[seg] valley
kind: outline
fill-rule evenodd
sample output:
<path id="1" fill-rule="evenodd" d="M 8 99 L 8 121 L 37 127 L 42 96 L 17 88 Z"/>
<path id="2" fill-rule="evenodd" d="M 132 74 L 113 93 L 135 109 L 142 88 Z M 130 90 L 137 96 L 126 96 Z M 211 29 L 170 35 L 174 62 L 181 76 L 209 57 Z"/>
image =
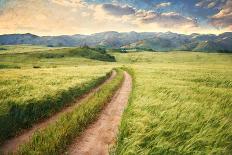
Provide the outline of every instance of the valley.
<path id="1" fill-rule="evenodd" d="M 16 34 L 0 35 L 0 45 L 16 45 L 25 44 L 40 45 L 47 46 L 47 48 L 56 47 L 54 48 L 65 47 L 74 47 L 78 46 L 79 47 L 88 46 L 93 48 L 100 47 L 99 48 L 128 50 L 133 49 L 141 50 L 166 51 L 185 51 L 208 52 L 213 52 L 232 53 L 232 44 L 231 46 L 232 38 L 232 32 L 227 32 L 216 35 L 214 34 L 203 34 L 193 33 L 188 35 L 186 34 L 181 34 L 170 32 L 133 32 L 127 32 L 105 31 L 107 32 L 96 33 L 89 35 L 84 35 L 80 34 L 72 35 L 50 36 L 38 36 L 30 33 L 24 34 Z M 0 54 L 2 50 L 4 47 L 0 48 Z"/>
<path id="2" fill-rule="evenodd" d="M 1 63 L 0 76 L 0 109 L 1 145 L 0 149 L 4 154 L 10 150 L 17 154 L 67 154 L 81 150 L 85 152 L 94 147 L 96 151 L 110 150 L 112 154 L 151 154 L 155 152 L 159 154 L 192 154 L 196 153 L 203 154 L 228 154 L 231 150 L 231 142 L 232 130 L 230 125 L 232 96 L 231 92 L 232 84 L 232 55 L 227 53 L 208 53 L 183 51 L 163 52 L 140 51 L 123 53 L 117 50 L 104 50 L 100 48 L 83 47 L 79 48 L 68 47 L 51 49 L 46 47 L 36 47 L 27 45 L 17 46 L 12 46 L 9 51 L 5 50 L 0 56 Z M 96 140 L 91 140 L 91 132 L 104 132 L 103 137 L 109 134 L 107 129 L 113 127 L 109 124 L 111 116 L 117 117 L 116 130 L 111 135 L 111 142 L 100 146 L 94 145 L 96 141 L 103 141 L 107 138 L 101 138 L 95 135 Z M 125 71 L 132 77 L 132 91 L 125 96 L 123 101 L 115 99 L 114 95 L 121 88 Z M 107 108 L 117 109 L 117 103 L 124 104 L 120 115 L 116 112 L 109 115 L 104 115 Z M 106 82 L 113 70 L 118 73 L 110 81 Z M 25 141 L 16 139 L 27 135 Z M 99 129 L 99 121 L 104 124 Z M 78 143 L 83 137 L 85 142 Z M 86 150 L 79 147 L 85 146 Z"/>
<path id="3" fill-rule="evenodd" d="M 0 0 L 0 155 L 232 155 L 232 0 Z"/>

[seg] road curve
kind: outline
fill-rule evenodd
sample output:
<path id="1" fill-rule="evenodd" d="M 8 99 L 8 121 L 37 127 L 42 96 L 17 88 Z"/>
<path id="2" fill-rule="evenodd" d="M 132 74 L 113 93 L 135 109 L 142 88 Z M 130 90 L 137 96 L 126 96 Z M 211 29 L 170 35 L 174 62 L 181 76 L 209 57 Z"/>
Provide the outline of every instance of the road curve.
<path id="1" fill-rule="evenodd" d="M 100 115 L 98 119 L 85 130 L 81 136 L 76 138 L 72 144 L 68 149 L 67 154 L 72 155 L 107 155 L 111 146 L 115 143 L 116 137 L 118 130 L 118 128 L 123 111 L 128 101 L 130 92 L 131 92 L 132 86 L 132 79 L 130 75 L 128 73 L 124 72 L 124 76 L 125 78 L 123 83 L 121 87 L 116 93 L 112 99 L 110 103 L 108 103 Z"/>
<path id="2" fill-rule="evenodd" d="M 87 93 L 80 97 L 70 106 L 64 108 L 60 111 L 56 113 L 52 116 L 46 119 L 45 119 L 38 123 L 33 125 L 33 127 L 25 130 L 19 135 L 8 140 L 0 146 L 0 150 L 2 151 L 3 155 L 7 155 L 10 152 L 15 152 L 18 150 L 19 146 L 29 141 L 29 139 L 34 135 L 32 134 L 39 130 L 43 130 L 45 128 L 50 124 L 55 122 L 60 116 L 66 113 L 70 112 L 75 108 L 79 106 L 79 102 L 80 104 L 84 99 L 89 98 L 92 94 L 100 89 L 104 83 L 106 83 L 110 82 L 116 75 L 116 71 L 113 71 L 111 76 L 102 84 L 99 86 L 93 89 L 88 93 Z"/>

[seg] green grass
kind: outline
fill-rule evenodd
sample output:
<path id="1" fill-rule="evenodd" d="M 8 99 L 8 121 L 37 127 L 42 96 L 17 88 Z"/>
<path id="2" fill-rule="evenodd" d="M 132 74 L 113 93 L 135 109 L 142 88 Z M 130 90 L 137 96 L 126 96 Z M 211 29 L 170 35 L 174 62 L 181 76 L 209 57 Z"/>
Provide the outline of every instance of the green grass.
<path id="1" fill-rule="evenodd" d="M 79 48 L 70 48 L 54 49 L 44 48 L 44 51 L 42 47 L 40 47 L 41 49 L 37 51 L 33 51 L 33 50 L 32 46 L 25 46 L 27 50 L 19 48 L 15 48 L 20 51 L 17 52 L 11 52 L 11 50 L 4 50 L 5 52 L 1 54 L 0 55 L 0 69 L 6 68 L 10 68 L 7 66 L 15 66 L 18 68 L 32 68 L 38 66 L 41 68 L 55 67 L 66 66 L 75 66 L 84 64 L 89 65 L 102 64 L 102 60 L 106 65 L 106 63 L 115 62 L 115 57 L 105 52 L 104 50 L 100 49 L 92 49 L 87 47 Z"/>
<path id="2" fill-rule="evenodd" d="M 232 54 L 214 53 L 191 52 L 186 52 L 182 51 L 183 52 L 141 52 L 127 53 L 123 54 L 112 52 L 111 54 L 115 56 L 117 62 L 126 63 L 126 64 L 130 63 L 137 64 L 161 64 L 166 65 L 170 64 L 170 66 L 173 64 L 194 65 L 197 65 L 202 66 L 210 64 L 217 64 L 216 67 L 220 65 L 223 66 L 228 67 L 225 65 L 231 65 L 232 63 Z"/>
<path id="3" fill-rule="evenodd" d="M 33 47 L 27 47 L 32 49 L 27 49 L 10 53 L 6 49 L 1 50 L 0 61 L 0 113 L 7 113 L 9 110 L 9 106 L 4 106 L 15 102 L 19 105 L 26 105 L 34 101 L 44 101 L 47 99 L 53 99 L 54 95 L 63 90 L 67 91 L 63 96 L 69 96 L 70 94 L 67 90 L 74 87 L 78 87 L 83 83 L 88 83 L 93 79 L 103 76 L 114 67 L 123 65 L 131 67 L 133 69 L 126 69 L 133 77 L 133 91 L 130 97 L 130 101 L 123 115 L 117 144 L 115 147 L 115 154 L 213 154 L 231 154 L 232 150 L 232 81 L 232 55 L 219 53 L 179 52 L 131 52 L 127 53 L 111 52 L 109 54 L 115 56 L 117 62 L 100 61 L 95 59 L 96 55 L 102 57 L 108 57 L 106 53 L 100 49 L 88 49 L 88 52 L 83 54 L 85 50 L 78 48 L 47 50 L 34 50 Z M 107 90 L 112 90 L 101 94 L 101 99 L 97 96 L 93 97 L 98 102 L 87 101 L 80 107 L 76 109 L 69 115 L 63 117 L 55 124 L 48 127 L 45 131 L 36 133 L 27 145 L 24 145 L 21 149 L 21 153 L 29 154 L 38 153 L 57 154 L 63 152 L 72 138 L 79 135 L 89 122 L 93 121 L 96 115 L 104 105 L 102 101 L 106 101 L 107 94 L 112 94 L 117 82 L 107 85 Z M 91 51 L 96 54 L 90 54 Z M 4 46 L 0 48 L 8 48 Z M 51 101 L 48 105 L 51 106 Z M 3 135 L 0 130 L 0 135 Z"/>
<path id="4" fill-rule="evenodd" d="M 32 124 L 40 119 L 47 117 L 56 111 L 60 109 L 66 105 L 71 103 L 75 98 L 80 96 L 88 91 L 103 81 L 108 76 L 104 76 L 111 70 L 112 66 L 105 66 L 92 66 L 70 67 L 57 68 L 39 69 L 15 69 L 5 70 L 7 69 L 0 70 L 0 138 L 0 142 L 4 141 L 7 138 L 16 134 L 20 129 L 30 127 Z"/>
<path id="5" fill-rule="evenodd" d="M 68 145 L 72 140 L 74 138 L 82 132 L 87 126 L 89 124 L 94 120 L 95 120 L 98 115 L 105 105 L 107 103 L 108 103 L 113 96 L 115 91 L 119 88 L 124 78 L 122 70 L 117 70 L 117 74 L 115 78 L 109 83 L 104 84 L 100 90 L 92 95 L 89 99 L 84 100 L 80 105 L 80 106 L 75 109 L 71 112 L 64 115 L 55 123 L 50 125 L 44 130 L 35 133 L 30 141 L 22 146 L 17 154 L 27 155 L 32 154 L 41 154 L 46 155 L 59 154 L 64 153 Z"/>
<path id="6" fill-rule="evenodd" d="M 0 69 L 20 69 L 20 67 L 15 65 L 12 65 L 0 64 Z"/>
<path id="7" fill-rule="evenodd" d="M 12 54 L 21 53 L 36 52 L 48 50 L 61 49 L 63 48 L 61 47 L 51 47 L 43 46 L 27 45 L 0 45 L 0 54 Z"/>
<path id="8" fill-rule="evenodd" d="M 132 53 L 121 55 L 117 58 L 125 62 L 132 61 L 136 57 L 140 63 L 134 63 L 134 83 L 133 92 L 131 96 L 129 104 L 123 115 L 117 144 L 114 153 L 126 155 L 133 154 L 230 154 L 232 150 L 232 68 L 231 55 L 221 54 L 186 53 L 173 52 L 169 53 Z M 148 60 L 148 64 L 144 62 Z"/>

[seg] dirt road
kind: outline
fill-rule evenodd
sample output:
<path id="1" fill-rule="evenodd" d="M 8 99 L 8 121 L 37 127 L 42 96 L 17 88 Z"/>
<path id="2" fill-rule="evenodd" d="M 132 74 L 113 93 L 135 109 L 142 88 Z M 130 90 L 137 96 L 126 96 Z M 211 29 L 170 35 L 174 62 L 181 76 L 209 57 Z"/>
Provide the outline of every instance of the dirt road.
<path id="1" fill-rule="evenodd" d="M 8 153 L 9 151 L 13 152 L 17 151 L 18 147 L 23 144 L 27 142 L 32 136 L 34 132 L 38 130 L 42 130 L 50 124 L 55 122 L 60 116 L 71 111 L 78 106 L 81 101 L 91 96 L 91 94 L 92 94 L 97 91 L 101 88 L 102 84 L 101 85 L 96 88 L 95 88 L 88 93 L 77 99 L 71 106 L 63 108 L 63 109 L 55 114 L 49 118 L 42 121 L 36 124 L 34 124 L 32 128 L 28 129 L 27 129 L 19 135 L 8 140 L 1 146 L 0 145 L 0 150 L 2 151 L 4 155 Z M 116 75 L 116 73 L 114 70 L 113 72 L 109 79 L 107 79 L 104 83 L 110 82 Z"/>
<path id="2" fill-rule="evenodd" d="M 110 147 L 114 144 L 118 129 L 118 127 L 122 113 L 128 101 L 129 95 L 132 88 L 132 80 L 129 74 L 125 72 L 125 74 L 124 72 L 125 79 L 121 87 L 116 93 L 110 103 L 107 104 L 107 105 L 100 115 L 97 121 L 95 122 L 87 128 L 79 138 L 75 139 L 73 143 L 68 150 L 67 154 L 74 155 L 107 155 Z"/>

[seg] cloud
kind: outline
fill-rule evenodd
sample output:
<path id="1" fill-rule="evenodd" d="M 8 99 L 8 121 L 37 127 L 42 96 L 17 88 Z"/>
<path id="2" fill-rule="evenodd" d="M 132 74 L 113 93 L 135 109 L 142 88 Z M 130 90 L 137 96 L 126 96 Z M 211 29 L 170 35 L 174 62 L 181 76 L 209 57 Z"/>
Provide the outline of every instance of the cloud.
<path id="1" fill-rule="evenodd" d="M 197 3 L 194 5 L 197 7 L 205 7 L 206 4 L 205 1 L 201 1 Z"/>
<path id="2" fill-rule="evenodd" d="M 185 17 L 179 14 L 174 12 L 162 13 L 157 13 L 153 11 L 144 11 L 141 10 L 136 13 L 137 18 L 142 22 L 140 23 L 147 24 L 155 24 L 161 27 L 166 28 L 185 28 L 198 27 L 197 21 L 188 17 Z"/>
<path id="3" fill-rule="evenodd" d="M 135 9 L 129 6 L 122 6 L 111 4 L 103 4 L 102 7 L 105 11 L 112 15 L 117 16 L 130 15 L 135 13 Z"/>
<path id="4" fill-rule="evenodd" d="M 183 29 L 194 28 L 198 27 L 198 25 L 197 21 L 191 18 L 183 16 L 180 14 L 173 12 L 162 13 L 158 13 L 154 11 L 140 10 L 138 10 L 129 6 L 123 6 L 112 4 L 102 4 L 102 9 L 98 9 L 95 14 L 96 14 L 95 17 L 96 19 L 100 17 L 99 21 L 100 20 L 111 21 L 115 21 L 126 23 L 130 23 L 136 27 L 139 28 L 141 27 L 149 29 L 153 26 L 157 29 L 163 29 L 170 30 L 179 29 L 179 30 Z M 162 3 L 158 5 L 165 7 L 164 6 L 172 5 L 170 4 L 172 3 Z M 104 12 L 108 13 L 108 16 L 104 15 Z"/>
<path id="5" fill-rule="evenodd" d="M 209 3 L 207 6 L 207 8 L 214 8 L 216 6 L 217 2 L 216 1 Z"/>
<path id="6" fill-rule="evenodd" d="M 156 5 L 156 8 L 162 8 L 170 6 L 172 3 L 171 2 L 167 2 L 165 3 L 161 3 Z"/>
<path id="7" fill-rule="evenodd" d="M 65 6 L 74 7 L 82 6 L 84 3 L 82 0 L 51 0 L 51 2 L 61 5 Z"/>
<path id="8" fill-rule="evenodd" d="M 227 1 L 225 0 L 199 0 L 201 1 L 197 1 L 199 2 L 195 4 L 196 7 L 205 8 L 206 9 L 210 9 L 214 8 L 219 7 L 225 3 Z"/>
<path id="9" fill-rule="evenodd" d="M 219 12 L 211 17 L 211 24 L 218 28 L 230 28 L 228 29 L 232 30 L 232 1 L 230 0 L 228 0 Z"/>
<path id="10" fill-rule="evenodd" d="M 9 7 L 5 7 L 1 14 L 0 10 L 0 34 L 13 33 L 32 33 L 40 35 L 49 35 L 72 34 L 79 33 L 83 34 L 87 34 L 104 31 L 109 31 L 113 30 L 120 31 L 129 31 L 132 29 L 136 29 L 134 25 L 130 23 L 129 19 L 125 16 L 116 16 L 108 12 L 104 9 L 102 4 L 91 4 L 87 5 L 80 0 L 52 0 L 48 1 L 42 0 L 22 0 L 25 2 L 12 0 L 12 2 Z M 122 6 L 123 15 L 134 13 L 133 9 L 130 11 L 124 11 L 132 9 L 128 6 Z"/>
<path id="11" fill-rule="evenodd" d="M 144 10 L 141 8 L 135 7 L 130 3 L 119 3 L 119 0 L 112 1 L 112 4 L 96 3 L 90 3 L 85 0 L 17 0 L 7 0 L 8 5 L 4 8 L 2 12 L 0 10 L 0 33 L 33 33 L 43 35 L 76 34 L 74 33 L 88 34 L 97 32 L 114 30 L 115 31 L 169 31 L 185 33 L 196 32 L 200 32 L 201 28 L 199 28 L 197 21 L 192 18 L 187 17 L 181 14 L 174 12 L 159 13 L 154 11 Z M 211 18 L 214 20 L 214 25 L 218 25 L 223 18 L 232 19 L 227 17 L 226 13 L 229 14 L 226 7 L 223 7 L 220 13 Z M 150 0 L 142 0 L 145 2 L 151 2 Z M 170 4 L 163 4 L 160 6 L 166 6 Z M 153 1 L 151 5 L 154 9 Z M 226 23 L 230 21 L 222 21 Z M 206 32 L 205 28 L 203 32 Z"/>
<path id="12" fill-rule="evenodd" d="M 25 2 L 12 0 L 12 2 L 8 6 L 4 8 L 3 12 L 0 16 L 0 22 L 1 20 L 0 29 L 0 33 L 25 33 L 29 32 L 31 33 L 47 35 L 48 34 L 72 34 L 76 32 L 82 31 L 86 26 L 85 24 L 89 24 L 88 21 L 83 22 L 86 17 L 82 17 L 81 13 L 85 13 L 83 12 L 89 9 L 88 8 L 84 8 L 76 4 L 77 12 L 73 12 L 72 7 L 65 5 L 68 3 L 61 3 L 64 1 L 59 1 L 54 2 L 55 0 L 51 1 L 35 0 L 22 0 Z"/>
<path id="13" fill-rule="evenodd" d="M 166 29 L 172 29 L 179 28 L 177 29 L 185 28 L 189 28 L 198 27 L 198 25 L 197 21 L 188 17 L 183 16 L 180 14 L 174 12 L 162 13 L 158 13 L 154 11 L 140 10 L 138 10 L 129 6 L 123 6 L 112 4 L 103 4 L 102 7 L 102 11 L 101 9 L 97 9 L 95 17 L 98 18 L 105 19 L 107 22 L 107 18 L 110 21 L 117 20 L 118 22 L 131 23 L 132 25 L 136 25 L 138 27 L 143 26 L 141 27 L 145 27 L 149 25 L 155 25 L 156 28 L 161 27 L 159 28 Z M 161 3 L 159 4 L 160 8 L 161 6 L 163 7 L 171 5 L 170 1 L 167 3 Z M 104 12 L 108 12 L 108 16 L 104 15 L 103 16 Z M 124 18 L 120 17 L 124 15 Z M 116 17 L 111 17 L 114 16 Z"/>

